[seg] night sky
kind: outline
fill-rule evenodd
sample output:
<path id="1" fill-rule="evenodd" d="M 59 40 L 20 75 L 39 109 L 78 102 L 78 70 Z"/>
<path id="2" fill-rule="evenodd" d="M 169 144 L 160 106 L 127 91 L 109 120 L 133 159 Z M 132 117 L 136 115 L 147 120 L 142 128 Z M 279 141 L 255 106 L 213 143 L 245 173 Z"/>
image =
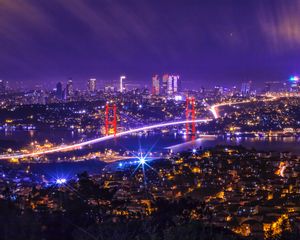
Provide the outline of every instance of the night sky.
<path id="1" fill-rule="evenodd" d="M 23 81 L 27 86 L 43 83 L 47 85 L 65 80 L 71 76 L 77 85 L 85 86 L 87 78 L 94 77 L 105 82 L 117 79 L 120 74 L 126 74 L 130 82 L 150 83 L 152 74 L 173 73 L 180 74 L 185 85 L 193 87 L 195 82 L 198 86 L 211 86 L 215 84 L 238 85 L 244 81 L 251 80 L 259 85 L 268 80 L 285 80 L 292 74 L 300 73 L 300 0 L 92 0 L 0 0 L 0 78 L 10 82 Z"/>

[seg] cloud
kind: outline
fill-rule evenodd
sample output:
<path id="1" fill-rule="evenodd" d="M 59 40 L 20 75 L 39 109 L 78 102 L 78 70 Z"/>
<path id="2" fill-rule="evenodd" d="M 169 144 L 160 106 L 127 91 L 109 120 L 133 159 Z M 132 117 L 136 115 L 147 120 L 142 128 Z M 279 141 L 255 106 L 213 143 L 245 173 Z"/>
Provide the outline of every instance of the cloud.
<path id="1" fill-rule="evenodd" d="M 43 10 L 43 9 L 38 7 L 38 5 L 34 4 L 32 0 L 25 1 L 19 0 L 9 1 L 11 0 L 0 0 L 0 12 L 1 16 L 0 27 L 1 35 L 13 41 L 21 39 L 22 40 L 26 40 L 26 37 L 30 37 L 25 33 L 28 31 L 39 33 L 48 32 L 54 32 L 55 30 L 51 23 L 50 19 L 47 15 Z"/>
<path id="2" fill-rule="evenodd" d="M 266 40 L 266 44 L 273 51 L 277 53 L 281 53 L 288 50 L 292 50 L 299 49 L 300 47 L 300 1 L 296 0 L 291 0 L 287 1 L 273 1 L 274 5 L 262 5 L 258 14 L 258 18 L 262 33 Z"/>

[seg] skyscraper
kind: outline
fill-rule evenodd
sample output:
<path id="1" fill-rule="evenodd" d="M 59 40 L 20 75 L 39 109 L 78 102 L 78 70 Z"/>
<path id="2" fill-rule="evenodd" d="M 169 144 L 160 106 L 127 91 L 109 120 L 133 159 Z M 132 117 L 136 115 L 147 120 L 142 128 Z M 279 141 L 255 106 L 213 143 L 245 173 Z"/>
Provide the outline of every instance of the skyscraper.
<path id="1" fill-rule="evenodd" d="M 250 95 L 251 88 L 251 84 L 252 82 L 250 81 L 248 82 L 246 82 L 242 83 L 241 91 L 241 95 L 243 96 L 247 96 Z"/>
<path id="2" fill-rule="evenodd" d="M 173 93 L 173 76 L 171 75 L 169 75 L 167 85 L 167 93 L 168 95 L 172 95 Z"/>
<path id="3" fill-rule="evenodd" d="M 176 93 L 181 92 L 181 82 L 180 77 L 179 75 L 175 75 L 171 77 L 173 77 L 173 93 Z"/>
<path id="4" fill-rule="evenodd" d="M 63 97 L 63 87 L 61 82 L 58 82 L 56 85 L 56 95 L 57 99 L 62 99 Z"/>
<path id="5" fill-rule="evenodd" d="M 155 95 L 159 95 L 160 91 L 160 82 L 159 77 L 158 75 L 154 75 L 152 78 L 152 94 Z"/>
<path id="6" fill-rule="evenodd" d="M 96 79 L 94 78 L 90 78 L 88 81 L 88 90 L 90 93 L 94 93 L 96 90 Z"/>
<path id="7" fill-rule="evenodd" d="M 66 99 L 70 99 L 73 95 L 73 83 L 72 79 L 69 79 L 67 82 L 66 88 L 65 91 Z"/>
<path id="8" fill-rule="evenodd" d="M 1 80 L 0 81 L 0 94 L 1 94 L 5 93 L 6 89 L 6 85 L 5 81 Z"/>
<path id="9" fill-rule="evenodd" d="M 168 90 L 168 83 L 169 75 L 168 74 L 164 74 L 162 78 L 162 92 L 163 94 L 167 94 Z"/>
<path id="10" fill-rule="evenodd" d="M 126 76 L 120 76 L 120 91 L 122 94 L 124 89 L 123 84 L 123 80 L 127 79 L 126 78 Z"/>
<path id="11" fill-rule="evenodd" d="M 180 77 L 177 75 L 164 75 L 166 82 L 166 90 L 167 88 L 166 93 L 169 95 L 173 95 L 171 94 L 177 93 L 181 91 L 181 84 Z"/>

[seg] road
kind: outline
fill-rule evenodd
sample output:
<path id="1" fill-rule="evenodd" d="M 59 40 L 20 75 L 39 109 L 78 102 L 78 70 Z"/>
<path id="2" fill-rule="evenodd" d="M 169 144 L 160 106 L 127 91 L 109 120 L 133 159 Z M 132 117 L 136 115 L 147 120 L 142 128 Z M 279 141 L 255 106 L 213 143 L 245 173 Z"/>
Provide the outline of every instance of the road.
<path id="1" fill-rule="evenodd" d="M 212 113 L 214 117 L 215 118 L 219 118 L 220 116 L 218 112 L 218 108 L 226 106 L 237 105 L 249 103 L 261 102 L 265 102 L 274 101 L 278 99 L 278 97 L 272 96 L 270 94 L 269 98 L 260 100 L 247 100 L 235 102 L 228 102 L 216 104 L 211 106 L 211 108 L 209 109 Z"/>

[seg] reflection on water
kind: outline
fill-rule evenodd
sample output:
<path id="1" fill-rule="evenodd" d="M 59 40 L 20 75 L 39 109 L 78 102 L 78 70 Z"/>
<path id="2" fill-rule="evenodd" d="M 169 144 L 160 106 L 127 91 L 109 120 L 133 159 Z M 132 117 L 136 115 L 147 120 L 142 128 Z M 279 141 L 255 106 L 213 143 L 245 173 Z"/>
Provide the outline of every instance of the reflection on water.
<path id="1" fill-rule="evenodd" d="M 55 180 L 60 178 L 64 178 L 68 180 L 76 177 L 77 174 L 85 171 L 89 173 L 90 174 L 96 174 L 96 175 L 100 174 L 103 168 L 106 164 L 100 161 L 94 160 L 88 160 L 90 161 L 78 162 L 74 162 L 52 163 L 43 163 L 25 164 L 21 164 L 26 168 L 30 167 L 31 172 L 36 173 L 40 175 L 43 175 L 46 180 L 51 181 L 55 181 Z"/>
<path id="2" fill-rule="evenodd" d="M 216 145 L 240 145 L 244 146 L 248 148 L 254 148 L 259 150 L 274 151 L 288 151 L 300 154 L 300 150 L 299 146 L 300 138 L 292 136 L 290 137 L 269 137 L 265 138 L 255 137 L 240 137 L 234 138 L 218 137 L 214 139 L 209 139 L 201 138 L 194 141 L 168 147 L 175 152 L 186 150 L 188 148 L 190 149 L 196 147 L 201 147 L 205 148 L 212 147 Z"/>
<path id="3" fill-rule="evenodd" d="M 295 136 L 283 137 L 235 137 L 233 138 L 220 136 L 213 138 L 208 138 L 206 137 L 197 139 L 191 142 L 190 138 L 180 134 L 171 134 L 149 133 L 147 134 L 139 134 L 130 136 L 126 136 L 110 140 L 93 145 L 91 149 L 102 151 L 106 149 L 112 149 L 118 151 L 132 150 L 137 151 L 140 149 L 147 152 L 151 147 L 153 151 L 165 151 L 171 149 L 176 152 L 198 147 L 208 148 L 217 145 L 242 145 L 249 148 L 255 148 L 260 150 L 277 151 L 289 151 L 297 153 L 300 153 L 299 142 L 300 142 L 300 138 Z M 85 136 L 74 131 L 58 130 L 48 130 L 38 131 L 34 130 L 26 131 L 19 131 L 0 131 L 0 140 L 13 140 L 16 142 L 20 142 L 24 145 L 28 145 L 33 141 L 37 141 L 42 143 L 48 140 L 53 143 L 61 144 L 62 142 L 69 143 L 81 141 L 83 137 L 87 139 L 92 139 L 96 137 L 95 135 Z"/>
<path id="4" fill-rule="evenodd" d="M 20 145 L 24 146 L 29 145 L 32 141 L 36 141 L 40 143 L 44 143 L 47 139 L 50 142 L 60 144 L 64 142 L 69 143 L 77 141 L 79 141 L 82 136 L 71 131 L 63 130 L 52 130 L 46 129 L 48 130 L 30 130 L 26 131 L 18 130 L 1 130 L 0 133 L 0 140 L 7 140 L 16 142 L 18 146 Z"/>

